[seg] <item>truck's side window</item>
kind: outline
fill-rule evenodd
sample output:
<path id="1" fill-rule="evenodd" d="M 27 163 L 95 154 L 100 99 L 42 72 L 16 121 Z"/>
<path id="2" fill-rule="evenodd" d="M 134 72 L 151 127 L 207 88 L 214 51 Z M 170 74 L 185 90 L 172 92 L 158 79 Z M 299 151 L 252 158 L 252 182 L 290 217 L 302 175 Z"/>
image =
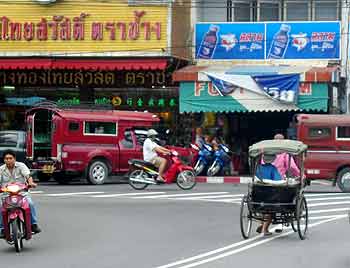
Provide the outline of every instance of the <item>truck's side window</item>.
<path id="1" fill-rule="evenodd" d="M 329 138 L 331 135 L 331 129 L 327 127 L 310 127 L 308 131 L 308 134 L 309 138 Z"/>
<path id="2" fill-rule="evenodd" d="M 337 129 L 337 139 L 345 139 L 350 140 L 350 126 L 338 126 Z"/>
<path id="3" fill-rule="evenodd" d="M 131 132 L 130 130 L 125 130 L 124 135 L 124 137 L 121 141 L 122 146 L 125 148 L 130 149 L 134 148 L 134 145 Z"/>
<path id="4" fill-rule="evenodd" d="M 102 135 L 117 136 L 117 123 L 113 122 L 103 122 L 89 121 L 85 121 L 84 124 L 84 135 Z"/>
<path id="5" fill-rule="evenodd" d="M 69 131 L 75 131 L 79 130 L 79 123 L 77 122 L 69 122 L 69 126 L 68 127 Z"/>

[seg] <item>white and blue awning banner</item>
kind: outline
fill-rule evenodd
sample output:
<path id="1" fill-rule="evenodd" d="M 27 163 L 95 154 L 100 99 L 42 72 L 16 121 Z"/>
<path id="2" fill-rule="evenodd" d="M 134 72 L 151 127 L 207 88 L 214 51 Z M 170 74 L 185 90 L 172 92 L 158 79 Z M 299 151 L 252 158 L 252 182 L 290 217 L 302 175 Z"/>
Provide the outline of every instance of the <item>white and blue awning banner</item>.
<path id="1" fill-rule="evenodd" d="M 250 75 L 239 75 L 216 72 L 204 72 L 207 76 L 212 84 L 214 89 L 222 96 L 229 96 L 238 95 L 234 92 L 239 88 L 245 90 L 257 95 L 272 99 L 276 101 L 288 104 L 296 104 L 298 95 L 300 79 L 300 74 L 261 74 L 252 76 Z"/>
<path id="2" fill-rule="evenodd" d="M 274 99 L 284 102 L 289 103 L 297 103 L 297 97 L 299 90 L 300 78 L 300 74 L 272 74 L 270 75 L 263 75 L 253 76 L 253 78 L 260 87 L 263 90 L 270 96 Z"/>

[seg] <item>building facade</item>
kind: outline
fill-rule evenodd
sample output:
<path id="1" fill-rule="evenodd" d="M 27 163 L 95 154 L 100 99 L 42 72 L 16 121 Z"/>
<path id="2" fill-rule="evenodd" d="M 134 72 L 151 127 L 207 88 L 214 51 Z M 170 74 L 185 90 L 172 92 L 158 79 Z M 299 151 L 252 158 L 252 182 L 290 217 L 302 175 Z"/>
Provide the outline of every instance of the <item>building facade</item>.
<path id="1" fill-rule="evenodd" d="M 344 32 L 342 21 L 346 2 L 337 0 L 330 1 L 322 0 L 270 0 L 241 1 L 231 0 L 220 0 L 216 1 L 201 0 L 192 2 L 193 44 L 193 54 L 194 64 L 176 72 L 173 76 L 174 80 L 180 82 L 180 112 L 191 114 L 195 118 L 193 127 L 200 127 L 214 136 L 218 136 L 235 151 L 235 169 L 242 173 L 247 172 L 247 158 L 246 153 L 249 145 L 259 140 L 272 138 L 276 133 L 283 133 L 286 137 L 295 138 L 293 127 L 293 116 L 298 113 L 339 113 L 347 111 L 344 101 L 346 95 L 345 78 L 341 76 Z M 266 82 L 272 79 L 290 79 L 289 86 Z"/>
<path id="2" fill-rule="evenodd" d="M 168 127 L 175 126 L 178 119 L 178 85 L 172 81 L 172 72 L 187 64 L 191 52 L 186 43 L 191 33 L 188 27 L 190 23 L 190 10 L 183 9 L 176 1 L 133 1 L 129 0 L 107 1 L 76 1 L 72 0 L 52 1 L 39 1 L 25 0 L 15 3 L 0 3 L 1 20 L 0 45 L 0 129 L 11 129 L 24 128 L 24 114 L 26 109 L 40 101 L 52 101 L 62 107 L 85 106 L 91 108 L 108 107 L 112 109 L 147 111 L 155 112 L 162 116 Z"/>

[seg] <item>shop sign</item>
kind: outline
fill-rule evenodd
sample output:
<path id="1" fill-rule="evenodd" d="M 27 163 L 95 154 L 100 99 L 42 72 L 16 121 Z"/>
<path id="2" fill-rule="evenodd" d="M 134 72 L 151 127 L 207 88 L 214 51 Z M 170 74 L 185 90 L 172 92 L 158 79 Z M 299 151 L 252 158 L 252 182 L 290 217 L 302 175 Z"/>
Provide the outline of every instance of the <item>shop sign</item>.
<path id="1" fill-rule="evenodd" d="M 131 108 L 154 109 L 166 109 L 164 108 L 171 109 L 177 107 L 178 103 L 176 98 L 171 98 L 149 97 L 144 97 L 138 96 L 140 97 L 116 96 L 109 97 L 111 98 L 106 97 L 94 98 L 94 105 L 111 105 L 117 108 L 121 106 L 125 106 Z M 61 106 L 72 106 L 81 104 L 80 99 L 76 97 L 70 98 L 59 98 L 56 103 Z"/>
<path id="2" fill-rule="evenodd" d="M 200 23 L 196 25 L 196 59 L 219 59 L 262 60 L 271 59 L 275 60 L 286 59 L 340 59 L 340 21 L 328 22 L 286 22 L 248 23 Z"/>
<path id="3" fill-rule="evenodd" d="M 82 71 L 56 70 L 20 71 L 22 70 L 15 71 L 0 71 L 0 85 L 13 86 L 26 86 L 69 87 L 75 86 L 108 87 L 148 87 L 169 86 L 172 84 L 171 77 L 171 73 L 163 71 Z"/>
<path id="4" fill-rule="evenodd" d="M 14 5 L 0 4 L 1 16 L 0 22 L 1 26 L 0 37 L 0 51 L 18 52 L 35 51 L 48 54 L 52 52 L 106 52 L 154 50 L 167 48 L 167 6 L 153 6 L 133 7 L 121 3 L 115 4 L 87 4 L 83 7 L 70 1 L 65 1 L 58 5 L 52 6 L 44 11 L 42 6 L 18 4 Z"/>

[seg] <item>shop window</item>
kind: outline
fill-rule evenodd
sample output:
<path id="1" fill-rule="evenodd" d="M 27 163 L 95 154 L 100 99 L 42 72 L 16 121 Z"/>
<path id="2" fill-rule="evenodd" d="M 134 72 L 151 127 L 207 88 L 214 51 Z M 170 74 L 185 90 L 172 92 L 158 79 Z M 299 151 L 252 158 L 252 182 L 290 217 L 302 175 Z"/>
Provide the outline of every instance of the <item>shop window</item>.
<path id="1" fill-rule="evenodd" d="M 233 16 L 234 14 L 233 20 L 237 22 L 252 21 L 254 21 L 253 14 L 253 7 L 251 2 L 236 2 L 238 3 L 233 3 Z"/>
<path id="2" fill-rule="evenodd" d="M 131 149 L 135 147 L 134 146 L 132 135 L 130 130 L 125 130 L 124 134 L 124 138 L 121 140 L 121 144 L 123 148 Z"/>
<path id="3" fill-rule="evenodd" d="M 8 133 L 4 132 L 6 133 L 0 133 L 0 147 L 15 147 L 17 146 L 18 134 L 14 133 Z"/>
<path id="4" fill-rule="evenodd" d="M 306 21 L 310 20 L 310 18 L 309 1 L 286 1 L 285 4 L 285 16 L 286 20 L 291 21 Z"/>
<path id="5" fill-rule="evenodd" d="M 258 15 L 258 20 L 261 21 L 279 21 L 280 19 L 280 4 L 276 2 L 265 1 L 261 1 L 259 2 Z"/>
<path id="6" fill-rule="evenodd" d="M 69 122 L 69 126 L 68 127 L 69 131 L 75 131 L 79 130 L 79 123 L 77 122 Z"/>
<path id="7" fill-rule="evenodd" d="M 88 121 L 84 122 L 84 134 L 87 135 L 102 135 L 117 136 L 117 124 L 114 122 L 101 122 L 91 121 Z"/>
<path id="8" fill-rule="evenodd" d="M 331 135 L 331 130 L 330 128 L 322 127 L 311 127 L 313 128 L 309 128 L 308 135 L 309 133 L 309 138 L 329 138 Z"/>
<path id="9" fill-rule="evenodd" d="M 337 128 L 337 139 L 350 139 L 350 126 L 340 126 L 338 127 Z"/>
<path id="10" fill-rule="evenodd" d="M 338 20 L 339 18 L 339 8 L 340 4 L 338 0 L 332 1 L 317 0 L 312 4 L 314 5 L 313 10 L 313 20 L 318 21 L 329 21 Z"/>
<path id="11" fill-rule="evenodd" d="M 225 0 L 203 0 L 199 1 L 196 1 L 195 5 L 197 9 L 197 20 L 200 22 L 226 22 L 227 20 L 227 1 Z"/>

